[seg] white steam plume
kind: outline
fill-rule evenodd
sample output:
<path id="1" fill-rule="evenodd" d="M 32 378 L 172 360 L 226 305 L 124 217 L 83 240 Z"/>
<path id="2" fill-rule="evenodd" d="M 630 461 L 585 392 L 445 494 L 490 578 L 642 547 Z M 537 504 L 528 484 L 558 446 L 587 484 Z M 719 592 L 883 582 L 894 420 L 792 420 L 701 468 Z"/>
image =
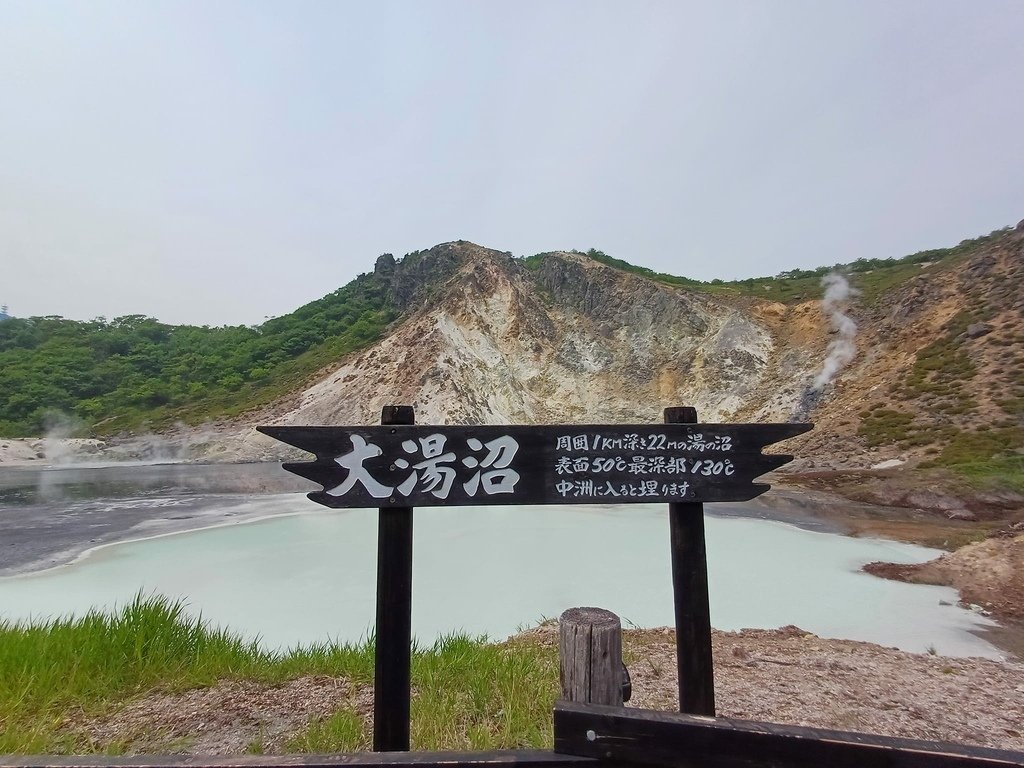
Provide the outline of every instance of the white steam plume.
<path id="1" fill-rule="evenodd" d="M 812 391 L 816 393 L 824 389 L 843 368 L 853 360 L 856 350 L 854 341 L 857 330 L 856 324 L 845 312 L 847 300 L 857 292 L 849 284 L 845 277 L 837 273 L 829 273 L 823 277 L 821 283 L 826 289 L 821 308 L 829 317 L 831 326 L 837 337 L 830 341 L 826 350 L 826 358 L 812 385 Z"/>
<path id="2" fill-rule="evenodd" d="M 73 463 L 75 459 L 75 450 L 69 439 L 81 429 L 83 425 L 81 421 L 75 417 L 53 409 L 45 415 L 43 422 L 44 429 L 43 448 L 46 459 L 53 465 L 59 465 Z"/>

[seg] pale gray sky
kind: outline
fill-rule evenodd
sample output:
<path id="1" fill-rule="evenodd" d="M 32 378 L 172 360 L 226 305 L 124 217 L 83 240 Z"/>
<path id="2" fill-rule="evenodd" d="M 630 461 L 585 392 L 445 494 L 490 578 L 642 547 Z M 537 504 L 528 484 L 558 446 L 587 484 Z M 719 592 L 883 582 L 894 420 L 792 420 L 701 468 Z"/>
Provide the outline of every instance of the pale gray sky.
<path id="1" fill-rule="evenodd" d="M 558 2 L 66 2 L 0 0 L 0 299 L 15 315 L 58 314 L 77 319 L 138 313 L 177 323 L 248 324 L 289 311 L 369 270 L 382 251 L 398 255 L 459 237 L 522 256 L 545 250 L 594 247 L 650 268 L 705 279 L 746 277 L 867 257 L 890 257 L 957 242 L 1024 218 L 1024 1 L 990 1 Z"/>

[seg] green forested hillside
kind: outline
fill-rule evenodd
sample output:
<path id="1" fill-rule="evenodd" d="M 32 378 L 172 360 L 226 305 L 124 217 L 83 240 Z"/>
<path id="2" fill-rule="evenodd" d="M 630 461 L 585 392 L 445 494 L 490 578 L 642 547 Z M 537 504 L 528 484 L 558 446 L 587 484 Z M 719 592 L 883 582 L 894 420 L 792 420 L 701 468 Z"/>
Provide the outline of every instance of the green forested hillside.
<path id="1" fill-rule="evenodd" d="M 993 241 L 1012 229 L 1008 226 L 988 234 L 965 240 L 953 247 L 922 251 L 900 258 L 860 258 L 850 263 L 823 266 L 812 270 L 797 269 L 785 271 L 775 276 L 728 281 L 719 280 L 703 281 L 657 272 L 608 255 L 600 250 L 590 249 L 584 254 L 606 265 L 676 287 L 728 296 L 748 296 L 787 303 L 816 299 L 821 297 L 821 278 L 829 272 L 837 271 L 854 277 L 854 282 L 865 303 L 872 303 L 887 290 L 917 274 L 921 263 L 942 261 L 971 253 L 977 247 Z M 524 266 L 533 269 L 546 254 L 539 254 L 524 259 Z"/>
<path id="2" fill-rule="evenodd" d="M 86 432 L 109 433 L 142 427 L 155 428 L 181 420 L 192 422 L 237 413 L 290 390 L 327 362 L 377 339 L 396 313 L 389 305 L 385 286 L 376 275 L 366 274 L 320 300 L 258 326 L 217 327 L 171 326 L 140 315 L 80 323 L 58 317 L 12 318 L 0 323 L 0 436 L 40 435 L 56 412 L 73 417 Z"/>

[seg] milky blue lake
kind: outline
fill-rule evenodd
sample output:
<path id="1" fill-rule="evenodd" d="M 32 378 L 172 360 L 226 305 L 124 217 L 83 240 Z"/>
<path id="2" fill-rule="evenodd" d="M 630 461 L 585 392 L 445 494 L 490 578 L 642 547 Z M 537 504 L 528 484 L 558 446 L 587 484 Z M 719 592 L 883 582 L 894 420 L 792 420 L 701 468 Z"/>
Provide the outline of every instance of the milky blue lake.
<path id="1" fill-rule="evenodd" d="M 238 494 L 199 493 L 181 485 L 133 489 L 130 485 L 54 496 L 11 495 L 18 483 L 8 479 L 6 496 L 0 495 L 0 514 L 64 515 L 71 526 L 138 504 L 157 517 L 184 508 L 199 519 L 266 518 L 102 546 L 67 565 L 0 579 L 0 618 L 10 621 L 50 617 L 121 605 L 140 591 L 184 599 L 193 613 L 275 648 L 332 640 L 357 641 L 373 629 L 376 574 L 376 510 L 327 510 L 308 501 L 302 493 Z M 653 627 L 673 624 L 666 505 L 631 506 L 425 508 L 415 512 L 413 630 L 422 643 L 456 630 L 499 639 L 573 606 L 598 606 L 617 612 L 628 626 Z M 911 651 L 1000 658 L 1003 654 L 975 633 L 992 622 L 957 605 L 953 589 L 900 583 L 869 576 L 859 569 L 869 561 L 922 562 L 940 554 L 936 550 L 890 541 L 852 538 L 744 515 L 744 505 L 732 504 L 728 516 L 706 515 L 712 624 L 719 629 L 772 628 L 792 624 L 825 637 L 865 640 Z"/>

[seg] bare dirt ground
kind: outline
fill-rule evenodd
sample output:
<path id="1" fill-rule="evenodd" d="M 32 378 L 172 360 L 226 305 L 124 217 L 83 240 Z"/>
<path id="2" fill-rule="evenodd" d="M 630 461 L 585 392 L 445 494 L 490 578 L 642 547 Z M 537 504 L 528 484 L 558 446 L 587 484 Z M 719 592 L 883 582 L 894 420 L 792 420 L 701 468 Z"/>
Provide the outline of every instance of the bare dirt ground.
<path id="1" fill-rule="evenodd" d="M 907 653 L 863 642 L 823 639 L 795 628 L 713 633 L 717 712 L 726 717 L 986 746 L 1024 751 L 1024 664 Z M 70 721 L 67 728 L 86 734 L 98 749 L 115 743 L 131 753 L 243 754 L 247 751 L 283 752 L 289 737 L 310 722 L 343 708 L 360 714 L 369 729 L 372 725 L 372 687 L 354 686 L 343 680 L 320 676 L 297 679 L 275 688 L 237 680 L 177 695 L 159 694 L 146 697 L 103 719 Z M 627 706 L 672 711 L 676 706 L 676 687 L 674 631 L 665 628 L 624 632 L 624 653 L 633 683 L 633 697 Z M 558 627 L 553 621 L 515 636 L 509 643 L 558 646 Z"/>
<path id="2" fill-rule="evenodd" d="M 309 676 L 290 681 L 278 687 L 271 687 L 248 681 L 223 681 L 212 687 L 192 690 L 181 694 L 154 694 L 129 704 L 111 717 L 100 719 L 74 719 L 67 723 L 67 729 L 85 734 L 94 747 L 102 749 L 115 744 L 130 754 L 173 753 L 216 755 L 236 755 L 251 752 L 283 752 L 288 737 L 311 722 L 324 718 L 341 709 L 358 712 L 372 724 L 373 686 L 356 686 L 343 679 L 321 676 Z"/>
<path id="3" fill-rule="evenodd" d="M 713 638 L 718 714 L 736 718 L 1024 750 L 1024 664 L 974 659 L 957 659 L 921 654 L 911 654 L 867 643 L 822 639 L 793 627 L 776 630 L 747 630 L 737 633 L 715 632 Z M 674 633 L 668 629 L 627 632 L 626 647 L 635 694 L 630 706 L 670 710 L 675 708 Z"/>
<path id="4" fill-rule="evenodd" d="M 712 631 L 717 714 L 727 717 L 1024 750 L 1024 664 L 908 653 L 864 642 L 823 639 L 792 626 L 776 630 Z M 675 632 L 669 628 L 624 631 L 624 652 L 634 691 L 628 706 L 670 711 L 676 709 Z M 551 623 L 529 631 L 520 638 L 557 645 L 558 627 Z"/>

